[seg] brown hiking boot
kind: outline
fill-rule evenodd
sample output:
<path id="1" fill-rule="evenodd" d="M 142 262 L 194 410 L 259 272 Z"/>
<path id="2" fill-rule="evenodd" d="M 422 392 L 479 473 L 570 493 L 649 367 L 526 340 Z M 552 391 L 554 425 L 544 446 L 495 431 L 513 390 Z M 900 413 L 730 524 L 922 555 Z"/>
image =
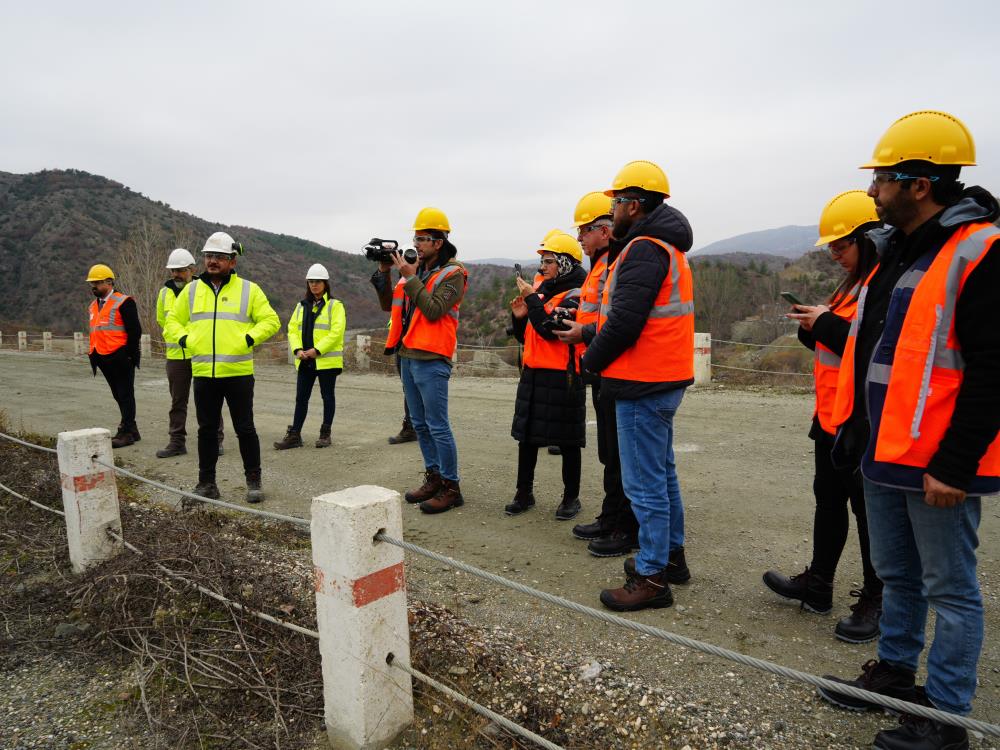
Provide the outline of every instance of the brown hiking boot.
<path id="1" fill-rule="evenodd" d="M 124 425 L 119 425 L 117 432 L 112 438 L 111 443 L 113 448 L 120 448 L 132 445 L 137 441 L 131 430 L 127 429 Z"/>
<path id="2" fill-rule="evenodd" d="M 282 440 L 273 443 L 275 450 L 282 450 L 296 448 L 304 446 L 301 437 L 301 431 L 295 430 L 292 426 L 288 426 L 286 434 Z"/>
<path id="3" fill-rule="evenodd" d="M 321 425 L 320 435 L 315 443 L 315 447 L 318 448 L 329 447 L 331 444 L 331 425 Z"/>
<path id="4" fill-rule="evenodd" d="M 635 611 L 647 608 L 657 608 L 668 607 L 673 604 L 673 598 L 664 570 L 649 576 L 638 576 L 627 579 L 623 587 L 616 589 L 606 589 L 601 592 L 600 599 L 605 606 L 616 611 Z"/>
<path id="5" fill-rule="evenodd" d="M 431 498 L 421 503 L 419 507 L 422 512 L 429 514 L 435 514 L 444 512 L 456 507 L 461 507 L 464 503 L 464 499 L 461 493 L 459 482 L 441 478 L 441 489 Z"/>
<path id="6" fill-rule="evenodd" d="M 410 504 L 421 503 L 434 497 L 442 487 L 443 479 L 437 471 L 429 470 L 425 470 L 425 482 L 418 488 L 405 493 L 405 501 Z"/>
<path id="7" fill-rule="evenodd" d="M 411 423 L 404 421 L 400 432 L 396 435 L 389 438 L 388 439 L 389 444 L 398 444 L 412 442 L 417 440 L 417 435 Z"/>

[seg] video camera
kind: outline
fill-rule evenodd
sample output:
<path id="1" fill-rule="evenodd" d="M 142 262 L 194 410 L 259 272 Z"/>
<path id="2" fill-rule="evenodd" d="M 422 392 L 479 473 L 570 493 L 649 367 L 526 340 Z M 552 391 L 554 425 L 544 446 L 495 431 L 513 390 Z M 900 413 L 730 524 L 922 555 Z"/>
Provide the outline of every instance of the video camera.
<path id="1" fill-rule="evenodd" d="M 388 263 L 392 261 L 393 255 L 400 253 L 399 249 L 398 242 L 391 240 L 384 240 L 376 238 L 372 238 L 364 248 L 366 258 L 373 262 Z M 404 261 L 411 264 L 416 263 L 418 259 L 417 251 L 412 248 L 408 248 L 402 251 L 402 257 Z"/>
<path id="2" fill-rule="evenodd" d="M 570 310 L 556 307 L 551 316 L 544 321 L 542 327 L 550 331 L 562 331 L 569 330 L 569 326 L 564 323 L 568 320 L 575 320 L 576 316 L 576 310 Z"/>

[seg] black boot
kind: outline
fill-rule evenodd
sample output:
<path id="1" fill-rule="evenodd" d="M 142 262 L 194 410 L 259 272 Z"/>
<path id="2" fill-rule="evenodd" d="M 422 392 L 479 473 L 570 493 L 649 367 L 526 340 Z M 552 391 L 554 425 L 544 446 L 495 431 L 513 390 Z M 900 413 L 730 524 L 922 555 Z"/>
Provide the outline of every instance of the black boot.
<path id="1" fill-rule="evenodd" d="M 905 668 L 893 666 L 887 662 L 871 659 L 863 665 L 861 675 L 853 680 L 846 680 L 832 676 L 823 675 L 827 679 L 909 702 L 920 702 L 923 697 L 923 689 L 915 684 L 915 673 Z M 834 705 L 853 711 L 879 711 L 883 708 L 875 703 L 823 688 L 818 688 L 819 695 Z"/>
<path id="2" fill-rule="evenodd" d="M 535 499 L 531 491 L 518 489 L 511 503 L 506 505 L 504 511 L 506 515 L 511 516 L 519 515 L 527 511 L 535 505 Z"/>
<path id="3" fill-rule="evenodd" d="M 573 527 L 572 532 L 573 536 L 580 540 L 591 541 L 606 536 L 613 530 L 610 524 L 604 518 L 599 516 L 594 522 L 587 524 L 578 524 Z"/>
<path id="4" fill-rule="evenodd" d="M 303 443 L 300 430 L 296 430 L 293 426 L 288 426 L 286 434 L 282 440 L 273 443 L 275 450 L 282 450 L 302 447 Z"/>
<path id="5" fill-rule="evenodd" d="M 604 537 L 591 541 L 587 547 L 589 554 L 598 557 L 612 557 L 626 555 L 630 552 L 639 548 L 638 535 L 617 530 Z"/>
<path id="6" fill-rule="evenodd" d="M 669 583 L 674 584 L 683 584 L 688 582 L 692 576 L 686 562 L 684 545 L 673 549 L 669 553 L 668 566 L 666 570 L 666 576 Z"/>
<path id="7" fill-rule="evenodd" d="M 850 596 L 858 598 L 857 602 L 850 607 L 851 611 L 850 615 L 841 619 L 835 627 L 835 634 L 838 639 L 850 643 L 865 643 L 876 639 L 879 635 L 879 623 L 882 612 L 882 594 L 870 594 L 866 588 L 850 591 Z"/>
<path id="8" fill-rule="evenodd" d="M 157 451 L 156 453 L 156 457 L 163 458 L 185 455 L 187 453 L 185 445 L 173 442 L 169 442 L 165 448 Z"/>
<path id="9" fill-rule="evenodd" d="M 581 509 L 581 504 L 578 497 L 570 498 L 564 497 L 555 512 L 555 519 L 561 521 L 570 520 L 578 515 Z"/>
<path id="10" fill-rule="evenodd" d="M 763 577 L 763 582 L 774 592 L 785 598 L 800 601 L 802 609 L 819 614 L 828 614 L 832 609 L 832 603 L 833 583 L 822 578 L 807 567 L 803 573 L 791 577 L 787 577 L 775 570 L 768 570 Z"/>
<path id="11" fill-rule="evenodd" d="M 142 439 L 138 429 L 137 424 L 133 421 L 127 428 L 132 437 L 134 442 L 138 442 Z"/>
<path id="12" fill-rule="evenodd" d="M 967 750 L 969 746 L 967 729 L 912 715 L 903 715 L 899 728 L 880 731 L 875 738 L 874 747 L 883 750 Z"/>
<path id="13" fill-rule="evenodd" d="M 260 468 L 247 473 L 246 478 L 247 489 L 246 502 L 253 504 L 262 502 L 265 498 L 262 488 L 261 473 Z"/>
<path id="14" fill-rule="evenodd" d="M 388 439 L 389 444 L 398 444 L 411 442 L 417 440 L 417 435 L 411 423 L 404 420 L 400 432 L 396 435 L 389 438 Z"/>
<path id="15" fill-rule="evenodd" d="M 192 490 L 193 494 L 210 499 L 221 499 L 221 494 L 213 476 L 211 479 L 200 479 L 196 487 Z M 181 504 L 184 510 L 204 504 L 202 501 L 186 497 L 182 497 Z"/>

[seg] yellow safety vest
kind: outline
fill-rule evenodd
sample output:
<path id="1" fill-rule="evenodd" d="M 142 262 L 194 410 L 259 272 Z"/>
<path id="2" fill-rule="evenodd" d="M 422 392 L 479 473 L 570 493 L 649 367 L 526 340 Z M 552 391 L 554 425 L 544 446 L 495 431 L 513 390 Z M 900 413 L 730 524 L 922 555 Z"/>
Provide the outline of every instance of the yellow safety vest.
<path id="1" fill-rule="evenodd" d="M 346 327 L 346 313 L 343 305 L 339 300 L 331 299 L 325 293 L 323 308 L 314 320 L 313 331 L 313 346 L 321 353 L 315 361 L 317 370 L 343 368 L 343 352 L 344 334 Z M 287 327 L 290 352 L 303 348 L 302 339 L 302 323 L 304 315 L 304 304 L 301 300 L 295 307 Z M 294 363 L 297 370 L 300 365 L 301 360 L 295 358 Z M 313 302 L 314 309 L 317 302 Z"/>
<path id="2" fill-rule="evenodd" d="M 160 289 L 157 299 L 156 308 L 157 321 L 164 338 L 165 348 L 165 355 L 168 360 L 182 360 L 187 359 L 186 353 L 176 341 L 171 341 L 167 338 L 165 330 L 167 316 L 173 308 L 177 295 L 169 287 L 165 286 Z M 189 283 L 194 283 L 195 279 Z"/>

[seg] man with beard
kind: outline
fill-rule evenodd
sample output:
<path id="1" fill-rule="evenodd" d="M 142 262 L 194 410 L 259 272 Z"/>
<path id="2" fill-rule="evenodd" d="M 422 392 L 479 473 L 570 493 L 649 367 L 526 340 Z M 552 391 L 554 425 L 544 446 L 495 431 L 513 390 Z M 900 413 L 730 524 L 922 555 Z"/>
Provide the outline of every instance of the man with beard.
<path id="1" fill-rule="evenodd" d="M 139 368 L 141 327 L 134 298 L 114 290 L 115 276 L 111 268 L 104 264 L 96 264 L 89 269 L 87 279 L 95 299 L 89 307 L 89 357 L 94 375 L 99 368 L 108 384 L 120 411 L 120 420 L 116 434 L 112 437 L 112 448 L 119 448 L 134 444 L 141 439 L 136 422 L 136 405 L 134 391 L 135 369 Z"/>
<path id="2" fill-rule="evenodd" d="M 612 197 L 613 238 L 608 276 L 601 297 L 595 334 L 582 359 L 583 370 L 601 375 L 601 397 L 614 398 L 623 486 L 639 525 L 637 557 L 625 561 L 626 581 L 623 587 L 601 591 L 602 604 L 619 612 L 669 606 L 674 602 L 669 583 L 686 581 L 690 575 L 675 562 L 672 566 L 670 550 L 684 547 L 683 507 L 673 454 L 673 420 L 687 386 L 694 382 L 694 311 L 692 274 L 684 254 L 692 247 L 692 231 L 685 216 L 664 202 L 669 196 L 669 184 L 662 169 L 649 161 L 634 161 L 624 166 L 605 195 Z M 577 323 L 569 333 L 580 335 Z"/>
<path id="3" fill-rule="evenodd" d="M 843 356 L 832 422 L 839 427 L 833 459 L 861 462 L 873 564 L 884 586 L 878 659 L 867 662 L 857 680 L 841 682 L 960 715 L 969 714 L 977 682 L 976 668 L 983 641 L 983 606 L 975 567 L 982 496 L 1000 492 L 1000 318 L 995 294 L 1000 285 L 1000 231 L 993 223 L 1000 215 L 998 201 L 980 187 L 965 188 L 958 180 L 961 168 L 975 165 L 974 141 L 963 123 L 947 113 L 921 110 L 899 119 L 882 136 L 871 160 L 860 168 L 874 170 L 868 194 L 874 199 L 879 217 L 890 226 L 868 232 L 880 255 L 880 264 L 865 282 Z M 874 746 L 886 750 L 967 749 L 967 730 L 925 718 L 907 717 L 898 729 L 877 733 Z M 928 607 L 937 611 L 934 638 L 927 657 L 927 681 L 923 688 L 915 684 L 915 673 L 923 647 Z M 874 704 L 828 690 L 819 693 L 837 706 L 859 711 L 878 709 Z"/>

